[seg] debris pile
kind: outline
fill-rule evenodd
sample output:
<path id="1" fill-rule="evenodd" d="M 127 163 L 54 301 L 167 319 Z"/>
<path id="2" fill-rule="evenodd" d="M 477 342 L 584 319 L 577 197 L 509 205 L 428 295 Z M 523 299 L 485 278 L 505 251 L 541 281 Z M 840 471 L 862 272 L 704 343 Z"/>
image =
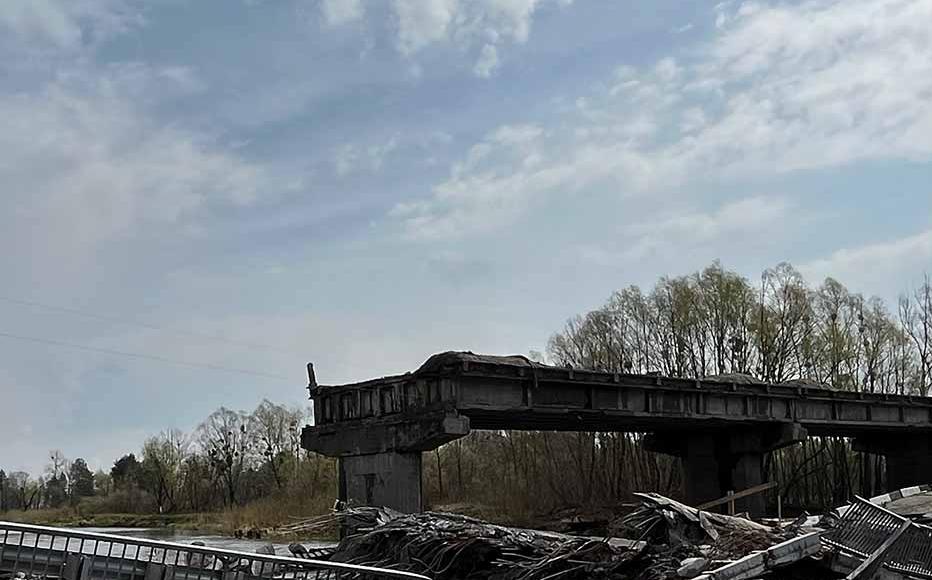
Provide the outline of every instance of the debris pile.
<path id="1" fill-rule="evenodd" d="M 654 493 L 636 494 L 641 504 L 610 526 L 612 534 L 605 537 L 579 536 L 495 525 L 467 516 L 434 512 L 403 514 L 381 507 L 342 507 L 330 515 L 294 523 L 287 528 L 292 533 L 308 533 L 338 525 L 346 532 L 343 541 L 326 556 L 333 561 L 393 568 L 420 573 L 439 580 L 670 580 L 674 579 L 719 580 L 814 580 L 842 577 L 868 579 L 883 568 L 885 578 L 932 578 L 932 530 L 878 504 L 926 492 L 924 488 L 867 500 L 860 498 L 818 519 L 804 514 L 795 520 L 754 522 L 746 518 L 703 511 Z M 300 551 L 301 545 L 292 545 L 291 552 Z"/>
<path id="2" fill-rule="evenodd" d="M 465 579 L 524 580 L 601 578 L 608 579 L 636 577 L 631 574 L 645 565 L 640 561 L 645 544 L 621 539 L 580 537 L 494 525 L 467 516 L 430 512 L 415 514 L 402 514 L 384 508 L 356 507 L 336 512 L 333 516 L 351 532 L 340 543 L 331 559 L 348 563 L 397 568 L 426 574 L 437 579 Z M 319 518 L 314 525 L 324 525 Z"/>
<path id="3" fill-rule="evenodd" d="M 766 549 L 796 535 L 796 530 L 766 526 L 744 518 L 701 511 L 655 493 L 634 494 L 642 500 L 641 506 L 620 521 L 621 532 L 629 536 L 634 536 L 653 545 L 667 545 L 671 546 L 692 545 L 699 546 L 705 556 L 714 560 L 730 560 L 742 557 L 752 551 Z"/>

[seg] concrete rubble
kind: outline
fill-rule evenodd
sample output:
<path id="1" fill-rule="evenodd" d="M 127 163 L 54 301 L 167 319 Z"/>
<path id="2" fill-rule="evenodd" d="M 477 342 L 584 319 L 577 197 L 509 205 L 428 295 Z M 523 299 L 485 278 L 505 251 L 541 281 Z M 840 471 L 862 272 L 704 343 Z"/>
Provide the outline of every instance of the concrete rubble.
<path id="1" fill-rule="evenodd" d="M 294 523 L 285 532 L 308 533 L 338 524 L 346 534 L 337 547 L 317 557 L 346 562 L 403 569 L 441 580 L 466 579 L 513 580 L 659 580 L 682 579 L 705 580 L 814 580 L 836 578 L 893 580 L 932 577 L 932 529 L 886 508 L 904 500 L 915 520 L 924 521 L 932 511 L 932 493 L 928 487 L 911 488 L 869 500 L 859 499 L 818 518 L 805 514 L 794 520 L 755 520 L 700 510 L 655 493 L 636 494 L 640 502 L 630 513 L 611 523 L 611 533 L 603 537 L 583 536 L 495 525 L 465 516 L 432 512 L 404 514 L 384 508 L 339 506 L 330 516 Z M 294 544 L 291 552 L 301 551 L 301 545 Z"/>

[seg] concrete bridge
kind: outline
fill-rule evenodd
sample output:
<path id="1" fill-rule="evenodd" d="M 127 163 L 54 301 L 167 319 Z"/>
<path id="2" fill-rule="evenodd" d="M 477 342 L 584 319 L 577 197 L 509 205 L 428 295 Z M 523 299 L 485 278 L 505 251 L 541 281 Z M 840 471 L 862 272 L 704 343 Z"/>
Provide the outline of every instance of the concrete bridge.
<path id="1" fill-rule="evenodd" d="M 932 482 L 932 398 L 848 392 L 798 383 L 762 384 L 740 375 L 698 380 L 611 373 L 547 366 L 519 357 L 501 357 L 449 352 L 433 356 L 415 372 L 339 386 L 318 386 L 309 364 L 310 388 L 315 410 L 315 425 L 304 428 L 301 444 L 307 449 L 340 459 L 340 499 L 387 506 L 409 512 L 422 510 L 421 453 L 468 434 L 471 429 L 630 432 L 649 433 L 644 441 L 646 448 L 684 459 L 687 501 L 696 504 L 762 483 L 764 454 L 801 441 L 810 435 L 852 437 L 855 449 L 886 456 L 888 487 L 893 489 Z M 765 500 L 759 496 L 737 501 L 739 508 L 761 514 Z"/>

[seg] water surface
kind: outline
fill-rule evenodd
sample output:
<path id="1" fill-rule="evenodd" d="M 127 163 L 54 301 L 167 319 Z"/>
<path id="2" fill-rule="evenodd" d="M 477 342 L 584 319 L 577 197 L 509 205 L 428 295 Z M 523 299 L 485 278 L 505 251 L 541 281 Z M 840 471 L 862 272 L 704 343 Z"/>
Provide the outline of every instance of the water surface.
<path id="1" fill-rule="evenodd" d="M 79 530 L 89 532 L 102 533 L 153 540 L 167 541 L 183 544 L 190 544 L 196 541 L 202 542 L 209 547 L 254 553 L 259 548 L 271 544 L 275 547 L 277 556 L 291 556 L 288 547 L 288 543 L 272 542 L 266 540 L 244 539 L 189 530 L 179 530 L 171 528 L 126 528 L 86 527 Z M 302 541 L 301 543 L 308 548 L 332 546 L 334 542 L 310 541 Z"/>

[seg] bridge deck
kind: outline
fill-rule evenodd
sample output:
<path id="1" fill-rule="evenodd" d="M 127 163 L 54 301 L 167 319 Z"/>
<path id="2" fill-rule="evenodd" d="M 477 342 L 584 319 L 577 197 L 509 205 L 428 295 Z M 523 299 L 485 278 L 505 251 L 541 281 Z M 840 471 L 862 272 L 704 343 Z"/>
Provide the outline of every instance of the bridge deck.
<path id="1" fill-rule="evenodd" d="M 454 411 L 469 418 L 470 428 L 484 429 L 630 431 L 661 431 L 673 429 L 788 423 L 800 423 L 810 434 L 851 436 L 879 432 L 932 432 L 932 398 L 842 391 L 800 383 L 763 384 L 741 377 L 714 378 L 700 380 L 601 372 L 545 366 L 520 357 L 492 357 L 461 353 L 444 353 L 431 358 L 416 372 L 345 385 L 313 388 L 316 413 L 314 431 L 322 434 L 355 424 L 393 423 L 435 412 Z"/>

